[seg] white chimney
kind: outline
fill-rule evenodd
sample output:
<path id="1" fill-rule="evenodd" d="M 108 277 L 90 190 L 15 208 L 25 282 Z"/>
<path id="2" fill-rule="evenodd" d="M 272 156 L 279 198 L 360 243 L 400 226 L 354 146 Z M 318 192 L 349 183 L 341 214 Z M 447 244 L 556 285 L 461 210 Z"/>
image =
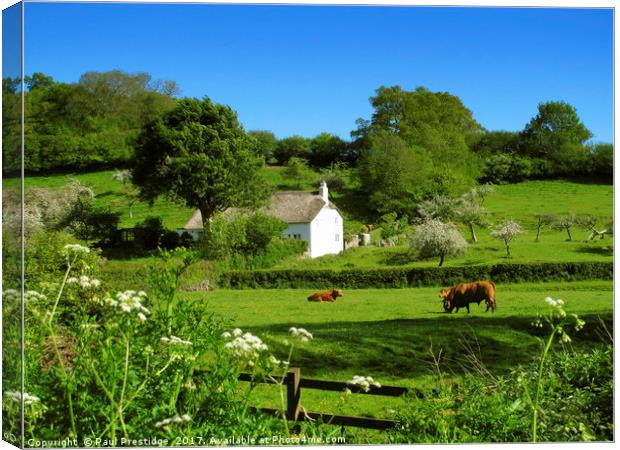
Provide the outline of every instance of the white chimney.
<path id="1" fill-rule="evenodd" d="M 327 185 L 325 181 L 321 181 L 319 192 L 319 194 L 325 202 L 326 203 L 328 203 L 328 189 Z"/>

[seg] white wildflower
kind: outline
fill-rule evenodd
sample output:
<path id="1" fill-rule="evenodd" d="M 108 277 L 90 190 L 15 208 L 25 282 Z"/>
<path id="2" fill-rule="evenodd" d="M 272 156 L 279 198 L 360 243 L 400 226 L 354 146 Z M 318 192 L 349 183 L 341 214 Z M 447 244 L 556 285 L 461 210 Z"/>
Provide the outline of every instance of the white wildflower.
<path id="1" fill-rule="evenodd" d="M 368 392 L 371 386 L 378 388 L 382 385 L 371 377 L 366 377 L 362 376 L 354 375 L 352 379 L 346 382 L 347 384 L 361 387 L 363 391 Z"/>
<path id="2" fill-rule="evenodd" d="M 224 333 L 222 336 L 228 339 L 235 338 L 224 345 L 224 349 L 232 350 L 234 355 L 241 360 L 251 366 L 254 365 L 254 361 L 259 357 L 260 353 L 268 350 L 267 344 L 266 346 L 259 337 L 255 336 L 248 332 L 244 333 L 241 329 L 238 328 L 232 331 L 232 335 L 229 333 Z"/>
<path id="3" fill-rule="evenodd" d="M 123 312 L 129 314 L 135 311 L 138 319 L 142 321 L 146 320 L 144 313 L 149 313 L 149 310 L 142 305 L 142 301 L 146 300 L 146 293 L 142 291 L 138 292 L 132 290 L 128 290 L 123 292 L 118 292 L 115 296 L 115 298 L 109 297 L 104 301 L 111 306 L 119 309 Z"/>
<path id="4" fill-rule="evenodd" d="M 226 339 L 230 339 L 231 337 L 231 333 L 227 332 L 225 332 L 221 334 L 222 338 Z"/>
<path id="5" fill-rule="evenodd" d="M 90 253 L 90 249 L 87 247 L 77 244 L 68 244 L 63 247 L 63 250 L 66 255 L 76 254 L 86 254 Z"/>
<path id="6" fill-rule="evenodd" d="M 185 414 L 182 416 L 176 415 L 158 422 L 156 422 L 155 427 L 162 427 L 167 426 L 173 423 L 180 423 L 187 422 L 191 421 L 191 417 L 189 415 Z"/>
<path id="7" fill-rule="evenodd" d="M 291 327 L 289 330 L 289 334 L 293 337 L 297 338 L 302 342 L 308 342 L 308 341 L 313 339 L 313 335 L 309 332 L 303 328 L 301 328 Z"/>
<path id="8" fill-rule="evenodd" d="M 44 295 L 36 291 L 30 290 L 24 292 L 24 301 L 27 302 L 36 301 L 41 300 L 42 301 L 47 299 L 48 298 Z"/>
<path id="9" fill-rule="evenodd" d="M 170 336 L 168 339 L 168 337 L 164 337 L 160 338 L 160 341 L 168 344 L 169 345 L 191 346 L 193 345 L 190 341 L 184 340 L 178 337 L 174 336 Z"/>
<path id="10" fill-rule="evenodd" d="M 8 391 L 4 393 L 4 396 L 11 400 L 15 402 L 21 402 L 22 397 L 22 393 L 18 391 Z M 36 396 L 23 392 L 23 400 L 25 405 L 30 405 L 37 402 L 40 402 L 40 398 Z"/>
<path id="11" fill-rule="evenodd" d="M 553 307 L 557 306 L 557 302 L 553 299 L 550 297 L 546 297 L 545 300 L 546 303 Z"/>
<path id="12" fill-rule="evenodd" d="M 4 300 L 7 301 L 19 301 L 20 299 L 20 291 L 19 291 L 15 289 L 7 289 L 3 291 L 2 295 Z"/>

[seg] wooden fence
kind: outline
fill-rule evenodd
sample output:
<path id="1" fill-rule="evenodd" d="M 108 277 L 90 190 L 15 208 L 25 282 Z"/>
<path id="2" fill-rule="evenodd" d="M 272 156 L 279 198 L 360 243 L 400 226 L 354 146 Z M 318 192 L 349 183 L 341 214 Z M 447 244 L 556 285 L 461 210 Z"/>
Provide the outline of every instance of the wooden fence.
<path id="1" fill-rule="evenodd" d="M 384 430 L 396 426 L 396 421 L 388 419 L 348 416 L 306 411 L 301 411 L 300 402 L 302 388 L 329 391 L 337 391 L 342 392 L 347 388 L 353 393 L 382 396 L 399 397 L 411 391 L 407 388 L 395 386 L 370 387 L 369 391 L 364 391 L 361 387 L 343 382 L 301 378 L 301 368 L 290 368 L 284 380 L 287 394 L 286 418 L 291 421 L 320 420 L 327 424 Z M 239 381 L 252 381 L 267 384 L 279 384 L 274 380 L 268 379 L 258 380 L 252 379 L 251 374 L 243 373 L 239 376 Z M 280 410 L 271 408 L 261 408 L 256 410 L 281 417 L 282 413 Z M 416 391 L 416 395 L 422 395 Z"/>

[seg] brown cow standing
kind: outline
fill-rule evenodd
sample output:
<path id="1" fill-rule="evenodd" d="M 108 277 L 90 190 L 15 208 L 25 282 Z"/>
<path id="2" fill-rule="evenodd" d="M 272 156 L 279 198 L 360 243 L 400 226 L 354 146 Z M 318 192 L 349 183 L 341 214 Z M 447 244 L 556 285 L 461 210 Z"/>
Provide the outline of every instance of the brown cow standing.
<path id="1" fill-rule="evenodd" d="M 496 293 L 495 284 L 491 281 L 478 281 L 470 283 L 460 283 L 448 289 L 442 289 L 439 296 L 442 298 L 444 310 L 450 314 L 455 307 L 457 313 L 461 307 L 466 307 L 469 314 L 469 303 L 476 303 L 479 305 L 481 301 L 485 301 L 487 307 L 486 312 L 490 309 L 493 313 L 496 308 Z"/>
<path id="2" fill-rule="evenodd" d="M 322 291 L 313 294 L 307 298 L 308 301 L 321 302 L 319 303 L 326 302 L 335 302 L 336 298 L 343 295 L 342 290 L 338 289 Z"/>

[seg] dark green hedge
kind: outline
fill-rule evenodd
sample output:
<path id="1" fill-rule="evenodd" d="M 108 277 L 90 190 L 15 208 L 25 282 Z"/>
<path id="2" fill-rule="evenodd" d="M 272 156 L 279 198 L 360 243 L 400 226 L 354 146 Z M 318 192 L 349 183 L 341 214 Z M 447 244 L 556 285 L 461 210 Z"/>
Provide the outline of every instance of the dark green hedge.
<path id="1" fill-rule="evenodd" d="M 573 262 L 567 263 L 500 264 L 494 265 L 480 265 L 463 267 L 395 268 L 335 270 L 273 270 L 233 271 L 225 273 L 219 278 L 219 286 L 223 288 L 243 289 L 248 288 L 328 288 L 334 287 L 343 288 L 395 288 L 429 286 L 447 286 L 462 282 L 488 279 L 498 283 L 547 281 L 567 281 L 597 279 L 613 279 L 613 264 L 606 262 Z"/>

